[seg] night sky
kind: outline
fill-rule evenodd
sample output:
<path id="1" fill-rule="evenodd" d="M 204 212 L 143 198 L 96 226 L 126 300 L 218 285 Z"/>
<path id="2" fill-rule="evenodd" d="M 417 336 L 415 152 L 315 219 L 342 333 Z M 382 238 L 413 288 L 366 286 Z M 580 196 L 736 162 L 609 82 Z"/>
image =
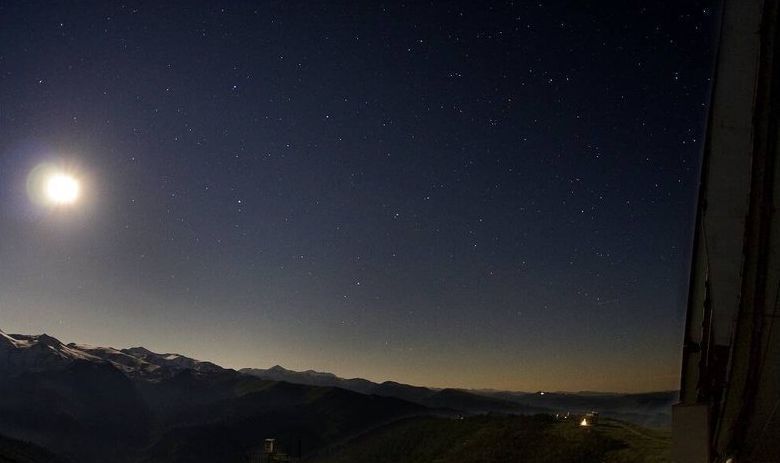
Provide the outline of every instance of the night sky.
<path id="1" fill-rule="evenodd" d="M 579 2 L 285 2 L 77 3 L 2 1 L 0 5 L 0 328 L 7 332 L 48 333 L 66 341 L 183 353 L 230 367 L 287 367 L 423 385 L 511 389 L 640 391 L 677 388 L 698 169 L 718 14 L 711 2 Z M 43 162 L 78 176 L 83 190 L 77 204 L 49 207 L 31 200 L 27 175 Z"/>

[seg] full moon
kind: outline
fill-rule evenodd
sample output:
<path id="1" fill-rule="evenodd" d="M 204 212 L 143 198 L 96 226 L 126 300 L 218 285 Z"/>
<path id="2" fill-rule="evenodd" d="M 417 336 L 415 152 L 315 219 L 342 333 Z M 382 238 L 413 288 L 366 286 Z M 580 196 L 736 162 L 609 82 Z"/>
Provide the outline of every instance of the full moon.
<path id="1" fill-rule="evenodd" d="M 27 176 L 27 192 L 33 203 L 44 208 L 69 208 L 82 200 L 85 190 L 83 183 L 84 177 L 80 171 L 69 165 L 60 165 L 48 162 L 37 165 Z"/>
<path id="2" fill-rule="evenodd" d="M 59 205 L 65 205 L 74 203 L 78 199 L 80 192 L 80 185 L 77 179 L 70 175 L 63 173 L 52 173 L 47 177 L 45 184 L 45 193 L 47 198 L 51 203 Z"/>

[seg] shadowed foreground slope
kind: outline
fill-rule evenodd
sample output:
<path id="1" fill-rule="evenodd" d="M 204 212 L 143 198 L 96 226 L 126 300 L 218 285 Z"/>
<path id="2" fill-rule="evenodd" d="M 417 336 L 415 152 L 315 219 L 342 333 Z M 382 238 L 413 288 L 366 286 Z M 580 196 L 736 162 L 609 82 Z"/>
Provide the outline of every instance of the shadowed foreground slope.
<path id="1" fill-rule="evenodd" d="M 0 463 L 69 463 L 68 461 L 57 456 L 42 448 L 31 443 L 8 438 L 0 435 Z"/>
<path id="2" fill-rule="evenodd" d="M 311 461 L 318 463 L 353 463 L 370 461 L 376 463 L 441 463 L 448 462 L 471 463 L 495 463 L 517 461 L 528 463 L 565 463 L 601 461 L 607 463 L 668 463 L 669 435 L 662 432 L 651 430 L 613 420 L 606 420 L 596 428 L 582 429 L 574 422 L 559 422 L 546 415 L 531 416 L 480 416 L 457 419 L 434 417 L 412 418 L 386 426 L 336 448 L 330 448 Z"/>

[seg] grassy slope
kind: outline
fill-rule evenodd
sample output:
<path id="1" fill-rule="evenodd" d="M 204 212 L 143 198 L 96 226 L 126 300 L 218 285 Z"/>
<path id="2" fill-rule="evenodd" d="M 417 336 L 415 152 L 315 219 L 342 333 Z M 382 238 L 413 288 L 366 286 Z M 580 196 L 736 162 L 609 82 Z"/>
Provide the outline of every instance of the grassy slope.
<path id="1" fill-rule="evenodd" d="M 667 429 L 655 429 L 645 428 L 629 423 L 613 420 L 606 420 L 598 426 L 597 431 L 610 438 L 622 441 L 626 444 L 625 448 L 606 454 L 605 463 L 667 463 L 671 461 L 670 449 L 671 441 L 671 431 Z"/>
<path id="2" fill-rule="evenodd" d="M 606 463 L 668 463 L 669 434 L 663 432 L 650 430 L 612 420 L 605 420 L 595 429 L 581 429 L 573 422 L 557 422 L 546 416 L 480 416 L 458 420 L 436 417 L 415 418 L 404 420 L 358 438 L 343 446 L 330 449 L 312 460 L 318 463 L 355 463 L 359 462 L 392 463 L 440 462 L 481 463 L 520 461 L 527 463 L 557 463 L 602 461 Z"/>

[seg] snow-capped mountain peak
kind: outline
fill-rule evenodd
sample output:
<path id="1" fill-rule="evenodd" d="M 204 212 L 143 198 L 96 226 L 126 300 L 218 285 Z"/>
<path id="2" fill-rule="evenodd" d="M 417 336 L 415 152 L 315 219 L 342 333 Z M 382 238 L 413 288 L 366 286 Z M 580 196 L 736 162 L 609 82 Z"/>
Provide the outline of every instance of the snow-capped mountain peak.
<path id="1" fill-rule="evenodd" d="M 180 371 L 189 369 L 199 372 L 218 372 L 224 369 L 212 363 L 197 360 L 177 354 L 158 354 L 141 347 L 118 349 L 110 347 L 100 347 L 74 343 L 64 344 L 54 337 L 45 334 L 37 335 L 7 334 L 0 330 L 0 371 L 8 373 L 66 368 L 75 362 L 82 361 L 111 365 L 129 376 L 150 380 L 155 380 L 171 376 Z"/>
<path id="2" fill-rule="evenodd" d="M 88 353 L 65 345 L 55 338 L 45 334 L 37 335 L 8 334 L 0 331 L 0 370 L 6 371 L 11 370 L 40 370 L 64 367 L 77 360 L 98 362 L 102 359 Z"/>

